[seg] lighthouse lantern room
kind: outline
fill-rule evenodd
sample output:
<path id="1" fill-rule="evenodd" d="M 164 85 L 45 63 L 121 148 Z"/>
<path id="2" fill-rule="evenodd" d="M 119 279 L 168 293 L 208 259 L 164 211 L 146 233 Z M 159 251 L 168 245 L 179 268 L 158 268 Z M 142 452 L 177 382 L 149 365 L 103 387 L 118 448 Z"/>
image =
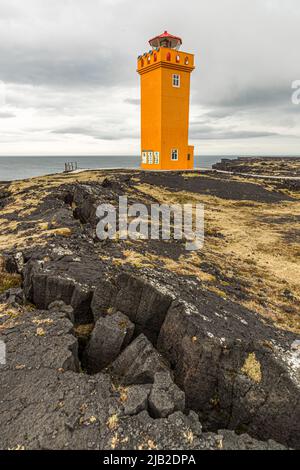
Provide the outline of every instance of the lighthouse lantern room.
<path id="1" fill-rule="evenodd" d="M 137 70 L 141 79 L 141 168 L 149 170 L 183 170 L 192 169 L 194 165 L 194 147 L 188 144 L 190 88 L 190 76 L 194 68 L 194 55 L 179 50 L 182 44 L 181 38 L 172 35 L 165 31 L 164 33 L 151 39 L 149 43 L 152 49 L 138 57 Z"/>

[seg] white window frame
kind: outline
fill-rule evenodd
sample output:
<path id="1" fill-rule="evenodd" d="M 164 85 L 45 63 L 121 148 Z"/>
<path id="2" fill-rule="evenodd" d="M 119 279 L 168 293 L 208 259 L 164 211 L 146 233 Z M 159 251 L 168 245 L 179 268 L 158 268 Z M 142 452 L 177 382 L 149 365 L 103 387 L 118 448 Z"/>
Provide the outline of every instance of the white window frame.
<path id="1" fill-rule="evenodd" d="M 142 152 L 142 163 L 145 164 L 147 163 L 147 152 L 143 151 Z"/>
<path id="2" fill-rule="evenodd" d="M 178 88 L 180 88 L 180 74 L 172 74 L 172 83 L 173 87 Z"/>
<path id="3" fill-rule="evenodd" d="M 154 152 L 150 151 L 148 153 L 148 164 L 151 165 L 153 164 L 153 153 Z"/>
<path id="4" fill-rule="evenodd" d="M 171 152 L 171 161 L 178 161 L 178 156 L 179 154 L 178 149 L 172 149 Z M 174 158 L 175 152 L 176 154 L 176 158 Z"/>
<path id="5" fill-rule="evenodd" d="M 157 165 L 160 163 L 160 152 L 156 151 L 154 153 L 154 164 Z"/>

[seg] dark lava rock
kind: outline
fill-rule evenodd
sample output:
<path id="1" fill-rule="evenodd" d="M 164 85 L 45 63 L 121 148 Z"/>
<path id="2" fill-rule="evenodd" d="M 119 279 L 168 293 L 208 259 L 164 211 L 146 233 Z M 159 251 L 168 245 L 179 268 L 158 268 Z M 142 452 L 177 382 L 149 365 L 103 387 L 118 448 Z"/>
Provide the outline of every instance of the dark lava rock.
<path id="1" fill-rule="evenodd" d="M 115 285 L 102 279 L 97 287 L 96 287 L 91 306 L 95 319 L 105 312 L 109 307 L 113 307 L 127 315 L 132 322 L 136 325 L 136 335 L 142 333 L 155 343 L 168 310 L 172 301 L 172 298 L 167 291 L 160 286 L 151 285 L 151 283 L 127 273 L 121 273 L 118 277 Z"/>
<path id="2" fill-rule="evenodd" d="M 24 267 L 24 257 L 22 252 L 19 252 L 9 255 L 5 258 L 5 268 L 8 273 L 16 273 L 21 274 Z"/>
<path id="3" fill-rule="evenodd" d="M 157 418 L 164 417 L 168 416 L 176 411 L 184 411 L 185 407 L 185 396 L 184 392 L 179 389 L 174 383 L 169 372 L 160 372 L 155 374 L 154 379 L 154 383 L 152 387 L 149 399 L 149 408 L 151 413 L 153 417 Z"/>
<path id="4" fill-rule="evenodd" d="M 186 303 L 173 303 L 163 324 L 158 342 L 158 349 L 169 360 L 174 372 L 175 382 L 185 391 L 187 407 L 199 412 L 201 421 L 210 429 L 226 428 L 243 431 L 262 439 L 273 439 L 291 447 L 299 448 L 300 424 L 300 394 L 299 353 L 293 350 L 291 346 L 298 337 L 294 334 L 275 329 L 273 325 L 254 313 L 230 302 L 215 303 L 215 307 L 209 299 L 206 304 L 196 306 Z"/>
<path id="5" fill-rule="evenodd" d="M 11 195 L 11 193 L 10 192 L 6 190 L 0 189 L 0 209 L 4 208 L 8 202 L 10 200 L 8 199 Z"/>
<path id="6" fill-rule="evenodd" d="M 63 302 L 67 305 L 71 305 L 74 311 L 75 323 L 79 324 L 92 322 L 92 313 L 90 308 L 93 292 L 93 288 L 86 277 L 84 268 L 77 263 L 68 262 L 68 269 L 64 270 L 62 268 L 66 265 L 63 263 L 54 263 L 52 267 L 42 268 L 42 264 L 37 261 L 29 261 L 24 268 L 24 291 L 27 299 L 33 303 L 39 308 L 46 310 L 51 303 L 58 300 Z"/>
<path id="7" fill-rule="evenodd" d="M 73 203 L 75 204 L 76 208 L 74 212 L 75 217 L 79 218 L 82 223 L 88 223 L 95 224 L 97 220 L 96 217 L 97 201 L 96 203 L 95 191 L 88 185 L 79 184 L 81 185 L 76 185 L 75 190 L 73 196 Z"/>
<path id="8" fill-rule="evenodd" d="M 269 191 L 259 184 L 230 180 L 225 177 L 219 177 L 216 184 L 216 178 L 207 176 L 204 178 L 199 177 L 187 178 L 178 172 L 169 174 L 150 172 L 143 174 L 143 182 L 165 187 L 174 191 L 184 191 L 215 196 L 223 199 L 234 200 L 243 200 L 256 201 L 262 203 L 274 203 L 284 201 L 293 200 L 293 198 L 278 191 Z"/>
<path id="9" fill-rule="evenodd" d="M 68 319 L 74 324 L 74 312 L 73 308 L 69 305 L 67 305 L 62 301 L 55 301 L 48 305 L 48 310 L 53 311 L 58 311 L 65 314 Z"/>
<path id="10" fill-rule="evenodd" d="M 253 438 L 246 434 L 238 435 L 232 431 L 224 430 L 220 430 L 218 433 L 222 438 L 221 446 L 223 450 L 287 450 L 287 448 L 283 446 L 272 440 L 269 440 L 265 442 L 257 440 Z"/>
<path id="11" fill-rule="evenodd" d="M 170 294 L 160 286 L 152 285 L 151 283 L 127 273 L 123 273 L 118 276 L 116 283 L 102 279 L 96 287 L 92 301 L 91 306 L 95 320 L 105 313 L 109 308 L 113 308 L 125 314 L 136 326 L 135 335 L 142 333 L 150 339 L 154 343 L 156 342 L 159 332 L 172 301 Z"/>
<path id="12" fill-rule="evenodd" d="M 0 338 L 6 345 L 6 359 L 7 365 L 1 367 L 1 375 L 5 369 L 39 369 L 43 367 L 49 367 L 58 369 L 78 371 L 79 367 L 78 358 L 78 347 L 77 340 L 73 334 L 73 324 L 66 318 L 65 313 L 58 310 L 54 311 L 43 311 L 36 310 L 23 313 L 21 312 L 12 314 L 8 313 L 0 318 Z"/>
<path id="13" fill-rule="evenodd" d="M 111 188 L 112 186 L 112 181 L 108 178 L 104 178 L 104 180 L 102 182 L 102 187 L 107 188 Z"/>
<path id="14" fill-rule="evenodd" d="M 116 313 L 99 318 L 95 325 L 89 342 L 84 355 L 83 363 L 89 373 L 97 373 L 114 361 L 122 350 L 128 345 L 132 337 L 134 330 L 134 326 L 124 314 L 118 312 Z"/>
<path id="15" fill-rule="evenodd" d="M 25 303 L 25 298 L 24 293 L 22 288 L 10 288 L 0 295 L 0 302 L 5 302 L 9 305 L 13 305 L 17 304 L 21 305 Z"/>
<path id="16" fill-rule="evenodd" d="M 168 371 L 168 367 L 162 356 L 159 354 L 147 338 L 142 333 L 126 348 L 114 362 L 111 368 L 112 374 L 120 379 L 123 383 L 128 385 L 135 384 L 140 384 L 153 383 L 155 374 L 161 371 Z"/>
<path id="17" fill-rule="evenodd" d="M 0 423 L 1 427 L 0 444 L 0 449 L 35 449 L 39 450 L 90 449 L 102 449 L 104 444 L 104 436 L 110 434 L 107 426 L 110 410 L 118 410 L 118 404 L 115 398 L 110 394 L 111 384 L 109 377 L 101 374 L 94 378 L 68 371 L 69 372 L 62 373 L 48 367 L 44 367 L 38 370 L 25 370 L 2 371 L 0 375 Z"/>
<path id="18" fill-rule="evenodd" d="M 118 450 L 134 449 L 141 450 L 158 450 L 162 449 L 169 450 L 219 450 L 222 437 L 211 433 L 204 434 L 200 423 L 196 414 L 191 412 L 187 416 L 180 412 L 176 412 L 167 418 L 157 419 L 150 418 L 148 413 L 145 411 L 128 419 L 128 417 L 120 418 L 119 427 L 113 438 L 110 435 L 106 437 L 104 444 L 105 448 L 111 448 L 112 438 L 113 440 L 113 449 Z"/>

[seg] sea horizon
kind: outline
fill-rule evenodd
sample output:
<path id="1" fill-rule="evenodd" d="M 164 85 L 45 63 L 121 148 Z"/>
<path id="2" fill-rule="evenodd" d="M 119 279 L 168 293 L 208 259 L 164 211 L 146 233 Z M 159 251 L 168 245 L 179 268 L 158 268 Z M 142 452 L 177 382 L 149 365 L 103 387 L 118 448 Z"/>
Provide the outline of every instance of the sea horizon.
<path id="1" fill-rule="evenodd" d="M 140 158 L 138 155 L 134 156 L 130 155 L 104 155 L 94 156 L 65 155 L 41 156 L 37 155 L 27 156 L 20 156 L 0 156 L 0 181 L 8 181 L 19 180 L 51 174 L 59 173 L 64 171 L 64 164 L 67 162 L 77 162 L 78 169 L 88 169 L 86 170 L 100 169 L 119 168 L 138 169 L 140 164 Z M 235 159 L 243 157 L 250 158 L 268 158 L 272 157 L 277 158 L 300 158 L 300 156 L 294 155 L 240 155 L 201 155 L 195 156 L 195 168 L 211 169 L 212 165 L 220 161 L 224 158 Z"/>

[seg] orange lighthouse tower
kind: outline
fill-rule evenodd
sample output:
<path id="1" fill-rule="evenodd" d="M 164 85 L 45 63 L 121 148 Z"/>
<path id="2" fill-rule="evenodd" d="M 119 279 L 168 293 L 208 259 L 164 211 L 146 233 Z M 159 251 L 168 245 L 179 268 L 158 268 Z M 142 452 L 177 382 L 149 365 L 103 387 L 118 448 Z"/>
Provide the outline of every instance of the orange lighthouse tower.
<path id="1" fill-rule="evenodd" d="M 137 70 L 141 78 L 141 168 L 148 170 L 185 170 L 194 168 L 194 147 L 188 144 L 190 85 L 190 76 L 194 68 L 194 55 L 179 50 L 182 43 L 181 38 L 171 35 L 166 31 L 161 35 L 149 40 L 152 50 L 138 57 Z"/>

